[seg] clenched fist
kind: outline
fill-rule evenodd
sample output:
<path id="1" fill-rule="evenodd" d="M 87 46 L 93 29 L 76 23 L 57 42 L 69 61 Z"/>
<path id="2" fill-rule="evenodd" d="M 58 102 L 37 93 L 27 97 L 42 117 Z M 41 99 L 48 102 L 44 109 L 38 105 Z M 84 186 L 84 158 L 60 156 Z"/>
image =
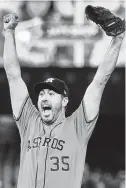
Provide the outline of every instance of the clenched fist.
<path id="1" fill-rule="evenodd" d="M 5 32 L 7 30 L 15 30 L 16 27 L 19 21 L 19 17 L 14 13 L 12 14 L 7 14 L 7 15 L 3 17 L 4 27 Z"/>

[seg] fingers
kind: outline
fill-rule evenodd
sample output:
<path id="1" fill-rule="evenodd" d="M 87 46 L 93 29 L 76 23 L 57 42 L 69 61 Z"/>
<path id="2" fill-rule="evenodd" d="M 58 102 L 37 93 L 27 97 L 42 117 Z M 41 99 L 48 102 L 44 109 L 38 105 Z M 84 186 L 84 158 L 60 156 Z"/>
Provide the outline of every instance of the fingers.
<path id="1" fill-rule="evenodd" d="M 19 21 L 19 17 L 14 13 L 12 14 L 8 14 L 5 16 L 3 18 L 4 23 L 9 23 L 11 21 L 18 22 Z"/>
<path id="2" fill-rule="evenodd" d="M 3 17 L 4 24 L 5 23 L 9 23 L 10 19 L 11 19 L 9 15 L 7 15 Z"/>
<path id="3" fill-rule="evenodd" d="M 14 20 L 18 22 L 19 20 L 19 18 L 17 14 L 13 13 L 12 15 L 13 15 Z"/>

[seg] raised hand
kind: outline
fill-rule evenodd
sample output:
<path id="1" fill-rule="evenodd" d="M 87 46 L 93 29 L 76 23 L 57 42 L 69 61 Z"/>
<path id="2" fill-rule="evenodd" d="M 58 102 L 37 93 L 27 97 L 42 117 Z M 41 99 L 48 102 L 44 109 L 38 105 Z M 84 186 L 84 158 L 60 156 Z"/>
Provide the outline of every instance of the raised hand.
<path id="1" fill-rule="evenodd" d="M 7 15 L 3 17 L 4 28 L 5 32 L 7 30 L 15 30 L 16 27 L 19 21 L 19 17 L 14 13 L 10 14 L 7 14 Z"/>

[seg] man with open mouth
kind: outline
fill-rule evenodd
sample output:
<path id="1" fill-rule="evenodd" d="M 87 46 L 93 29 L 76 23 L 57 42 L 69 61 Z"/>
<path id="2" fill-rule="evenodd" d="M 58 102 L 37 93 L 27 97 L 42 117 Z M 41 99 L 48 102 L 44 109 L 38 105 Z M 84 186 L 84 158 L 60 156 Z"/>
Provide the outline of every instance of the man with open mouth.
<path id="1" fill-rule="evenodd" d="M 35 92 L 38 94 L 38 108 L 40 112 L 42 119 L 43 123 L 48 125 L 53 124 L 61 119 L 64 119 L 65 117 L 65 109 L 68 103 L 69 93 L 68 87 L 66 86 L 65 82 L 57 78 L 50 78 L 42 82 L 37 83 L 34 87 Z"/>
<path id="2" fill-rule="evenodd" d="M 72 115 L 66 118 L 65 113 L 69 99 L 69 91 L 64 81 L 57 78 L 50 78 L 42 82 L 37 83 L 34 87 L 34 89 L 38 97 L 38 101 L 37 103 L 38 109 L 34 106 L 29 95 L 26 85 L 21 76 L 21 71 L 16 51 L 15 38 L 15 29 L 18 23 L 18 16 L 14 14 L 9 14 L 4 17 L 4 34 L 5 38 L 4 53 L 4 65 L 9 85 L 12 107 L 14 118 L 18 127 L 21 139 L 21 146 L 20 165 L 17 188 L 80 188 L 82 183 L 86 153 L 88 141 L 92 133 L 98 118 L 100 102 L 106 84 L 116 65 L 121 45 L 125 35 L 124 32 L 113 37 L 110 45 L 104 58 L 104 61 L 100 64 L 93 80 L 88 87 L 80 104 L 76 111 L 72 113 Z M 92 9 L 91 5 L 88 9 Z"/>

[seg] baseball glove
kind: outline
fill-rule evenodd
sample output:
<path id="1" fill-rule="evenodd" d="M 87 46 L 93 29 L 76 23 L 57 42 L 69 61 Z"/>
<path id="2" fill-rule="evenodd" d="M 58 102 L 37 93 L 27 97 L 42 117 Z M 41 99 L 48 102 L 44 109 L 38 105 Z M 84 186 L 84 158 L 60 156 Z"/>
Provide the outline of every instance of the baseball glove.
<path id="1" fill-rule="evenodd" d="M 90 5 L 89 5 L 85 8 L 85 12 L 87 19 L 90 19 L 91 20 L 100 26 L 101 26 L 101 28 L 105 31 L 108 36 L 116 36 L 124 32 L 125 30 L 125 20 L 122 20 L 118 17 L 117 17 L 113 14 L 107 9 L 103 7 L 97 6 L 98 7 L 94 7 Z"/>

